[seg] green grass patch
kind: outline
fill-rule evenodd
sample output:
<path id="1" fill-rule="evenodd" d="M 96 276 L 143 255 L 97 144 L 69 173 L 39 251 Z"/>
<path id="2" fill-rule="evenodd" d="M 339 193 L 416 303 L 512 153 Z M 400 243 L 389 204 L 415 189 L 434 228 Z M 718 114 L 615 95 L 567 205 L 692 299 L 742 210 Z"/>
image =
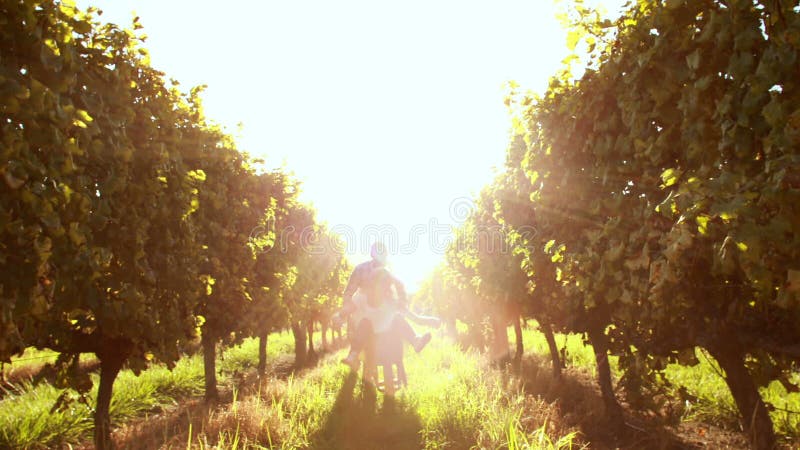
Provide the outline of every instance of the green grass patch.
<path id="1" fill-rule="evenodd" d="M 163 432 L 155 446 L 204 448 L 426 448 L 540 448 L 557 449 L 574 447 L 578 439 L 573 430 L 557 428 L 551 420 L 552 406 L 523 393 L 518 379 L 503 371 L 489 368 L 483 356 L 437 337 L 420 355 L 408 349 L 405 360 L 409 383 L 393 400 L 373 390 L 338 362 L 345 350 L 327 356 L 318 367 L 281 379 L 265 380 L 241 394 L 231 381 L 233 375 L 256 367 L 258 343 L 254 338 L 221 352 L 218 364 L 220 385 L 234 390 L 233 403 L 199 413 L 193 412 L 177 431 Z M 0 403 L 0 448 L 45 448 L 89 441 L 92 427 L 90 406 L 76 401 L 61 410 L 50 412 L 61 392 L 46 383 L 25 383 L 7 391 Z M 125 369 L 116 380 L 111 407 L 112 422 L 117 426 L 145 417 L 185 398 L 197 398 L 203 394 L 202 354 L 182 358 L 171 372 L 158 364 L 137 376 Z M 670 365 L 665 374 L 674 387 L 674 398 L 686 398 L 682 419 L 710 423 L 732 428 L 738 427 L 738 413 L 718 367 L 711 357 L 698 350 L 699 364 L 695 366 Z M 778 382 L 761 389 L 763 398 L 775 407 L 770 413 L 778 434 L 796 440 L 800 426 L 800 394 L 787 392 Z M 595 374 L 593 348 L 584 344 L 581 335 L 556 335 L 557 345 L 565 351 L 567 365 Z M 290 332 L 269 335 L 268 361 L 293 354 L 293 339 Z M 523 334 L 525 350 L 547 357 L 549 350 L 542 334 L 528 327 Z M 89 395 L 89 403 L 94 404 L 95 389 Z M 92 374 L 93 382 L 98 385 L 98 375 Z M 616 372 L 616 360 L 612 358 L 612 368 Z"/>
<path id="2" fill-rule="evenodd" d="M 420 422 L 420 433 L 423 438 L 423 447 L 428 449 L 447 448 L 521 448 L 534 442 L 553 444 L 542 448 L 564 448 L 572 444 L 575 434 L 567 433 L 551 438 L 539 424 L 536 428 L 529 429 L 522 425 L 522 415 L 543 412 L 532 411 L 526 397 L 514 380 L 502 371 L 488 369 L 483 357 L 471 351 L 463 352 L 447 342 L 436 342 L 419 355 L 411 354 L 406 358 L 411 385 L 401 398 L 410 409 L 418 413 Z"/>
<path id="3" fill-rule="evenodd" d="M 50 412 L 61 392 L 45 382 L 34 387 L 29 382 L 25 382 L 16 390 L 6 392 L 6 396 L 0 403 L 0 448 L 47 448 L 52 445 L 68 442 L 76 442 L 82 435 L 92 432 L 91 412 L 86 405 L 76 403 L 66 410 Z"/>
<path id="4" fill-rule="evenodd" d="M 91 436 L 92 423 L 92 410 L 96 397 L 99 375 L 92 373 L 94 387 L 88 394 L 88 405 L 74 400 L 64 411 L 50 412 L 62 391 L 45 382 L 34 385 L 27 381 L 13 389 L 6 390 L 4 398 L 0 402 L 0 448 L 44 448 L 78 442 Z M 154 365 L 137 376 L 129 370 L 121 371 L 115 383 L 110 409 L 112 423 L 117 426 L 177 402 L 181 398 L 200 396 L 204 391 L 202 355 L 198 354 L 182 358 L 171 371 L 161 365 Z M 218 368 L 221 372 L 218 380 L 221 385 L 228 383 L 230 374 L 237 368 L 256 366 L 258 343 L 253 339 L 247 339 L 239 346 L 226 349 L 221 354 Z M 278 333 L 270 336 L 267 359 L 273 359 L 292 345 L 289 333 Z M 31 358 L 42 356 L 55 360 L 48 350 L 31 352 Z M 72 399 L 78 399 L 78 394 L 71 394 Z"/>
<path id="5" fill-rule="evenodd" d="M 486 368 L 483 357 L 473 352 L 461 352 L 456 345 L 437 338 L 419 354 L 408 351 L 405 362 L 410 385 L 392 398 L 379 393 L 338 361 L 345 354 L 344 350 L 329 356 L 316 368 L 285 380 L 269 380 L 259 391 L 208 417 L 201 423 L 192 423 L 193 433 L 177 438 L 174 442 L 190 442 L 194 448 L 239 448 L 326 448 L 349 449 L 374 448 L 396 449 L 419 448 L 431 449 L 452 448 L 571 448 L 576 437 L 574 432 L 554 430 L 545 422 L 550 406 L 527 398 L 512 377 L 505 372 Z"/>
<path id="6" fill-rule="evenodd" d="M 696 349 L 696 354 L 700 363 L 694 366 L 688 366 L 677 364 L 669 364 L 665 371 L 666 378 L 673 386 L 673 394 L 677 400 L 683 396 L 679 392 L 684 390 L 688 398 L 684 402 L 682 419 L 708 423 L 729 428 L 735 428 L 738 424 L 738 410 L 729 389 L 721 375 L 722 371 L 713 359 L 700 349 Z"/>
<path id="7" fill-rule="evenodd" d="M 27 348 L 22 355 L 11 357 L 11 363 L 0 363 L 2 370 L 3 379 L 8 380 L 13 383 L 29 379 L 43 366 L 47 364 L 53 364 L 56 360 L 59 354 L 49 349 L 43 349 Z M 96 360 L 95 354 L 85 353 L 80 356 L 81 363 L 88 363 Z"/>
<path id="8" fill-rule="evenodd" d="M 733 429 L 738 429 L 739 416 L 737 407 L 728 387 L 722 376 L 723 372 L 713 358 L 701 348 L 695 350 L 699 363 L 693 366 L 674 364 L 669 365 L 665 372 L 668 381 L 674 385 L 674 396 L 681 399 L 680 389 L 684 390 L 683 397 L 688 397 L 685 401 L 683 419 L 711 423 Z M 790 393 L 776 380 L 768 385 L 759 389 L 762 399 L 774 408 L 769 412 L 777 434 L 795 440 L 800 438 L 800 393 Z M 800 374 L 795 373 L 792 380 L 796 384 L 800 384 Z"/>
<path id="9" fill-rule="evenodd" d="M 59 354 L 49 349 L 44 349 L 26 348 L 22 355 L 11 357 L 11 364 L 35 363 L 54 363 L 58 355 Z"/>
<path id="10" fill-rule="evenodd" d="M 218 363 L 218 370 L 229 374 L 257 367 L 258 363 L 258 339 L 254 338 L 249 338 L 244 340 L 241 344 L 227 348 L 222 354 Z M 278 355 L 287 355 L 293 353 L 294 349 L 294 342 L 292 334 L 287 331 L 270 334 L 267 341 L 267 356 L 268 360 L 275 358 Z"/>
<path id="11" fill-rule="evenodd" d="M 734 430 L 739 430 L 739 413 L 729 389 L 722 376 L 723 372 L 712 357 L 700 348 L 696 352 L 699 363 L 693 366 L 670 364 L 665 371 L 666 378 L 672 384 L 671 395 L 675 400 L 684 398 L 681 420 L 702 422 Z M 779 382 L 775 381 L 759 390 L 763 399 L 773 407 L 770 414 L 777 434 L 794 441 L 800 438 L 800 393 L 789 393 Z M 568 335 L 556 334 L 555 338 L 559 349 L 566 346 L 566 364 L 586 371 L 596 377 L 596 368 L 592 346 L 583 344 L 582 336 L 573 334 Z M 523 332 L 523 342 L 526 352 L 533 352 L 549 359 L 549 349 L 543 335 L 533 328 L 525 328 Z M 610 361 L 613 376 L 617 379 L 620 375 L 617 362 L 618 358 L 611 356 Z M 795 384 L 800 384 L 800 374 L 794 373 L 792 380 Z"/>
<path id="12" fill-rule="evenodd" d="M 50 412 L 62 392 L 48 383 L 40 383 L 34 386 L 28 383 L 25 388 L 11 393 L 0 402 L 0 448 L 45 447 L 75 443 L 90 436 L 92 425 L 92 408 L 96 398 L 99 375 L 92 374 L 94 387 L 88 394 L 88 404 L 77 401 L 78 395 L 72 393 L 73 402 L 63 411 Z M 145 371 L 138 377 L 128 370 L 122 371 L 116 380 L 110 410 L 112 423 L 118 424 L 168 404 L 183 396 L 201 394 L 203 389 L 202 358 L 196 355 L 180 360 L 172 372 L 161 366 L 155 366 Z"/>
<path id="13" fill-rule="evenodd" d="M 582 368 L 588 370 L 593 376 L 596 375 L 596 366 L 593 348 L 589 345 L 584 345 L 583 336 L 578 334 L 563 334 L 557 333 L 555 337 L 556 344 L 560 351 L 565 348 L 564 354 L 567 358 L 563 361 L 565 365 L 569 366 Z M 549 359 L 550 351 L 544 335 L 537 330 L 535 322 L 531 322 L 531 326 L 523 329 L 523 343 L 525 352 L 532 352 L 545 357 Z M 616 369 L 616 358 L 611 358 L 612 369 Z"/>

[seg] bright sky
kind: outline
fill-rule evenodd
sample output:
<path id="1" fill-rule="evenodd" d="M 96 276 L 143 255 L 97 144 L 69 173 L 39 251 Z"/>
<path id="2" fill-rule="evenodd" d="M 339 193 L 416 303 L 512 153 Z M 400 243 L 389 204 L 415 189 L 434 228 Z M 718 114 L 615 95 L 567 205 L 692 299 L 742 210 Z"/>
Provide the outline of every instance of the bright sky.
<path id="1" fill-rule="evenodd" d="M 197 84 L 208 84 L 203 100 L 207 116 L 236 134 L 239 148 L 267 160 L 268 167 L 284 165 L 303 181 L 303 197 L 317 208 L 318 216 L 346 238 L 350 260 L 355 264 L 368 258 L 369 244 L 379 237 L 390 246 L 393 271 L 413 290 L 442 257 L 446 243 L 472 197 L 493 178 L 493 168 L 502 166 L 510 123 L 503 102 L 505 81 L 516 80 L 526 89 L 542 92 L 566 55 L 565 34 L 555 19 L 556 8 L 551 0 L 505 1 L 307 1 L 295 1 L 79 0 L 79 7 L 97 6 L 104 11 L 101 20 L 129 26 L 134 12 L 141 17 L 153 66 L 180 82 L 185 90 Z M 621 0 L 586 2 L 619 5 Z"/>

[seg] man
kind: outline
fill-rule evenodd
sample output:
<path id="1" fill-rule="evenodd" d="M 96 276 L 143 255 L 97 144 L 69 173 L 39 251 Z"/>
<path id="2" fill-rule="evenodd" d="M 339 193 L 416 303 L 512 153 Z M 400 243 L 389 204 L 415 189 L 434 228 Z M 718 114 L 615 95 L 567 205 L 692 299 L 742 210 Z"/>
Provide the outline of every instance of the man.
<path id="1" fill-rule="evenodd" d="M 355 330 L 351 335 L 351 351 L 342 361 L 357 371 L 359 354 L 374 334 L 392 331 L 412 345 L 418 353 L 431 339 L 430 331 L 419 337 L 403 317 L 407 315 L 416 321 L 436 327 L 441 322 L 437 319 L 418 316 L 408 310 L 406 292 L 403 284 L 386 269 L 388 250 L 382 242 L 376 242 L 371 247 L 370 252 L 371 260 L 357 265 L 353 271 L 343 295 L 343 307 L 335 316 L 335 320 L 340 321 L 343 316 L 352 315 Z"/>

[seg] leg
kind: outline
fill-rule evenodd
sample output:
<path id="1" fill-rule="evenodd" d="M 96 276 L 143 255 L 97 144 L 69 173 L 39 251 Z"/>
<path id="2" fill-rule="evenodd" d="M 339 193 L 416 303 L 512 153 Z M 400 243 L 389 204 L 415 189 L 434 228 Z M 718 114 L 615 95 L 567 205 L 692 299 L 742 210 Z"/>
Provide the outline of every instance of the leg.
<path id="1" fill-rule="evenodd" d="M 417 352 L 421 351 L 430 340 L 432 335 L 428 332 L 421 336 L 417 336 L 413 329 L 403 317 L 398 315 L 394 319 L 392 323 L 392 332 L 394 333 L 402 339 L 410 343 Z"/>
<path id="2" fill-rule="evenodd" d="M 378 350 L 379 359 L 380 363 L 383 367 L 384 379 L 384 389 L 387 395 L 391 395 L 403 386 L 407 386 L 407 380 L 403 360 L 403 343 L 400 337 L 395 333 L 376 334 L 376 346 Z M 396 379 L 394 371 L 396 367 Z"/>
<path id="3" fill-rule="evenodd" d="M 376 335 L 372 333 L 366 340 L 364 347 L 364 352 L 363 371 L 362 375 L 365 385 L 371 385 L 375 388 L 378 384 L 378 368 L 376 352 Z"/>
<path id="4" fill-rule="evenodd" d="M 359 353 L 363 350 L 374 334 L 372 325 L 370 321 L 366 319 L 362 319 L 358 324 L 352 336 L 351 343 L 351 348 L 349 354 L 343 361 L 357 371 L 358 357 Z"/>
<path id="5" fill-rule="evenodd" d="M 395 387 L 393 371 L 393 364 L 389 363 L 383 365 L 384 394 L 387 396 L 394 396 L 395 392 Z"/>
<path id="6" fill-rule="evenodd" d="M 398 383 L 399 386 L 407 386 L 407 378 L 402 357 L 396 363 Z"/>
<path id="7" fill-rule="evenodd" d="M 372 325 L 370 321 L 366 319 L 362 319 L 357 326 L 351 342 L 351 352 L 359 353 L 363 350 L 367 343 L 374 333 Z"/>
<path id="8" fill-rule="evenodd" d="M 388 396 L 393 396 L 397 389 L 397 385 L 395 383 L 394 366 L 398 366 L 398 378 L 400 377 L 403 354 L 403 343 L 401 338 L 394 329 L 384 333 L 377 333 L 375 336 L 375 351 L 376 361 L 383 369 L 383 391 Z"/>

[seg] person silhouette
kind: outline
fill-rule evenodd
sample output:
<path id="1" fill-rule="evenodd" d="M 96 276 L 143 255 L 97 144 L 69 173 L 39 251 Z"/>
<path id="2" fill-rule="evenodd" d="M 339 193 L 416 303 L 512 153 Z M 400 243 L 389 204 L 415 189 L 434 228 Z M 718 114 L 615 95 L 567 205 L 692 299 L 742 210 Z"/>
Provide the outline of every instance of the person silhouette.
<path id="1" fill-rule="evenodd" d="M 351 316 L 355 327 L 350 339 L 351 343 L 349 354 L 341 361 L 357 371 L 359 360 L 359 355 L 371 338 L 377 333 L 391 332 L 410 344 L 419 353 L 431 339 L 431 332 L 418 336 L 406 319 L 407 316 L 416 322 L 431 326 L 438 326 L 441 322 L 435 318 L 416 315 L 408 309 L 406 290 L 402 282 L 387 270 L 388 250 L 382 242 L 376 242 L 371 247 L 370 252 L 371 260 L 361 263 L 354 268 L 343 295 L 343 307 L 335 315 L 335 320 L 341 322 L 344 317 Z"/>

